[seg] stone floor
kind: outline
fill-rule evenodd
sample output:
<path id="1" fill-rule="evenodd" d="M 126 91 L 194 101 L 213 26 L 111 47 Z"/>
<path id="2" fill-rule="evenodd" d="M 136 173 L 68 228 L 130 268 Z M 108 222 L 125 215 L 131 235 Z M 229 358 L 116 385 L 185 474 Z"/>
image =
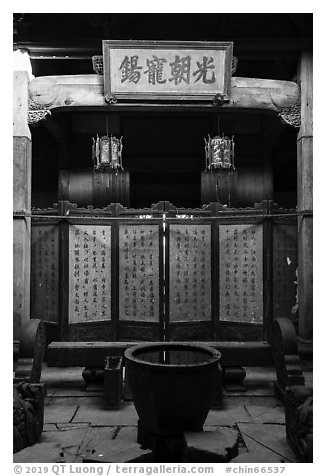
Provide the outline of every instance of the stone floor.
<path id="1" fill-rule="evenodd" d="M 45 399 L 44 428 L 40 443 L 14 455 L 14 462 L 81 462 L 89 449 L 90 441 L 94 445 L 94 441 L 100 443 L 107 439 L 116 441 L 113 446 L 115 452 L 113 463 L 126 461 L 124 452 L 137 446 L 138 452 L 142 452 L 136 443 L 138 417 L 131 401 L 125 402 L 119 411 L 111 411 L 104 409 L 104 397 L 101 389 L 87 390 L 81 375 L 83 368 L 55 368 L 44 365 L 41 380 L 47 383 L 47 394 Z M 274 396 L 273 383 L 275 375 L 274 369 L 260 368 L 247 368 L 245 382 L 246 392 L 224 392 L 223 409 L 211 409 L 205 423 L 204 430 L 215 430 L 221 427 L 235 428 L 239 433 L 239 454 L 254 452 L 258 459 L 266 463 L 281 462 L 296 462 L 296 458 L 286 442 L 284 407 Z M 306 368 L 305 373 L 307 386 L 312 383 L 312 372 Z"/>

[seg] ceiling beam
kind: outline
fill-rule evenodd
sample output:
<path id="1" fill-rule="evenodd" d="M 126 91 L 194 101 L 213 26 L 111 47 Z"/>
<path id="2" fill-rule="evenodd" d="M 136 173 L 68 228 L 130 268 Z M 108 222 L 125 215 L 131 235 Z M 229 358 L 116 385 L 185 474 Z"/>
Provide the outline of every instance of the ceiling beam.
<path id="1" fill-rule="evenodd" d="M 284 58 L 292 59 L 298 57 L 299 53 L 305 50 L 312 50 L 312 46 L 313 42 L 311 37 L 292 37 L 290 38 L 223 38 L 223 41 L 232 41 L 234 45 L 234 53 L 238 58 L 245 59 L 255 59 L 260 60 Z M 28 39 L 18 38 L 14 43 L 14 49 L 27 49 L 32 59 L 70 59 L 89 60 L 94 55 L 102 55 L 102 40 L 98 38 L 81 39 L 79 40 L 68 38 L 59 41 L 55 39 L 45 42 L 39 39 Z M 215 41 L 222 41 L 220 39 Z"/>
<path id="2" fill-rule="evenodd" d="M 65 108 L 68 110 L 75 107 L 106 107 L 112 109 L 123 105 L 123 103 L 119 103 L 109 106 L 104 97 L 103 88 L 103 76 L 95 75 L 48 76 L 38 77 L 32 80 L 29 84 L 29 91 L 30 99 L 41 109 L 46 109 Z M 299 89 L 297 83 L 290 81 L 272 80 L 253 78 L 232 77 L 231 80 L 231 95 L 230 102 L 225 104 L 220 108 L 225 110 L 240 109 L 249 109 L 264 110 L 278 112 L 280 108 L 295 104 L 298 99 Z M 197 107 L 208 107 L 212 109 L 214 105 L 210 102 L 202 106 L 199 103 Z M 188 107 L 194 107 L 193 104 Z"/>

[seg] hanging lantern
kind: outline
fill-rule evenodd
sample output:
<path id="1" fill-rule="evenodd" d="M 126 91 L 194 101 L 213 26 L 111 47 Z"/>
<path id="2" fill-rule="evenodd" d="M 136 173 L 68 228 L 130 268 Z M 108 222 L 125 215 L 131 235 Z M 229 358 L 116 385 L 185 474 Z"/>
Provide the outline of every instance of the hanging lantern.
<path id="1" fill-rule="evenodd" d="M 204 139 L 205 143 L 206 166 L 206 170 L 222 169 L 235 170 L 234 163 L 234 148 L 235 146 L 233 138 L 233 135 L 231 139 L 224 135 L 220 136 L 214 136 L 212 139 L 208 134 L 208 140 Z"/>
<path id="2" fill-rule="evenodd" d="M 119 139 L 113 136 L 102 136 L 100 139 L 98 135 L 93 139 L 92 152 L 92 157 L 94 165 L 94 169 L 97 171 L 110 169 L 113 170 L 123 169 L 122 164 L 122 137 Z"/>

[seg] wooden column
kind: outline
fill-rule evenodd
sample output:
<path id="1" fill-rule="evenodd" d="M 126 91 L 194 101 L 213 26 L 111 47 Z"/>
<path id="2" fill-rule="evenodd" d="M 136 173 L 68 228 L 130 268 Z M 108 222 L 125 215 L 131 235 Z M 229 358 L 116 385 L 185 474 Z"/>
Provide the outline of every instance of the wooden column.
<path id="1" fill-rule="evenodd" d="M 308 213 L 313 209 L 313 131 L 312 126 L 313 122 L 312 111 L 313 104 L 312 100 L 313 96 L 313 69 L 312 52 L 303 52 L 299 63 L 298 72 L 298 76 L 301 95 L 301 126 L 297 138 L 297 172 L 298 194 L 298 289 L 299 313 L 299 335 L 298 339 L 299 347 L 299 353 L 308 355 L 312 354 L 313 324 L 313 225 L 312 214 Z"/>
<path id="2" fill-rule="evenodd" d="M 14 85 L 13 92 L 13 211 L 14 215 L 13 226 L 13 275 L 14 279 L 13 288 L 13 311 L 14 329 L 13 334 L 14 340 L 20 339 L 20 330 L 23 322 L 30 319 L 30 255 L 31 221 L 30 215 L 31 209 L 31 136 L 28 124 L 28 87 L 29 79 L 26 71 L 18 71 L 13 74 Z"/>

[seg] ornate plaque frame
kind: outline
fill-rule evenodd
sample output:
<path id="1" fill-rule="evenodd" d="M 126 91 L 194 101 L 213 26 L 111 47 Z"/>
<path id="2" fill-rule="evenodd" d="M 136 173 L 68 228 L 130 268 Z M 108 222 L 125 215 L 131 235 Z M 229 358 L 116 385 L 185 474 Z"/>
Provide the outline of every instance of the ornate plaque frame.
<path id="1" fill-rule="evenodd" d="M 220 102 L 226 102 L 230 100 L 233 47 L 233 42 L 197 42 L 143 41 L 103 40 L 104 94 L 107 102 L 114 103 L 118 100 L 147 100 L 201 101 L 214 100 Z"/>

